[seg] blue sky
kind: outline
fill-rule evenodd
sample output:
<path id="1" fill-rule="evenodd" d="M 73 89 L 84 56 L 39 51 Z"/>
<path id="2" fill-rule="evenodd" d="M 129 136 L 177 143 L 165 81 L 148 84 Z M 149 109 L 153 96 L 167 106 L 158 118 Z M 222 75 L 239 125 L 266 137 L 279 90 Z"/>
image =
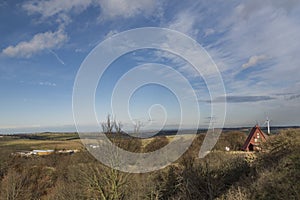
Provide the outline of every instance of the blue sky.
<path id="1" fill-rule="evenodd" d="M 133 28 L 152 27 L 169 28 L 186 34 L 203 46 L 217 65 L 224 81 L 227 98 L 227 109 L 225 126 L 251 126 L 258 122 L 263 123 L 267 115 L 273 125 L 300 125 L 300 74 L 299 70 L 300 62 L 299 56 L 300 48 L 300 2 L 296 0 L 266 0 L 224 1 L 214 0 L 210 1 L 144 0 L 51 0 L 29 1 L 1 0 L 0 5 L 0 127 L 0 132 L 45 131 L 74 131 L 72 108 L 72 94 L 74 81 L 81 64 L 85 58 L 100 42 L 113 35 Z M 99 121 L 103 120 L 107 113 L 111 113 L 110 104 L 111 90 L 123 74 L 138 65 L 149 62 L 164 64 L 172 67 L 185 76 L 191 83 L 196 92 L 201 112 L 201 126 L 207 126 L 207 120 L 210 115 L 210 102 L 222 102 L 222 96 L 209 100 L 209 94 L 202 78 L 194 75 L 193 68 L 185 61 L 166 52 L 148 49 L 129 53 L 121 57 L 113 63 L 99 84 L 96 95 L 96 108 Z M 150 117 L 148 113 L 150 105 L 162 104 L 168 113 L 167 127 L 175 127 L 180 113 L 176 97 L 167 89 L 157 85 L 148 85 L 137 90 L 130 101 L 130 108 L 132 119 L 147 123 L 151 121 L 153 128 L 163 120 L 163 110 L 158 105 L 153 109 Z M 125 126 L 132 126 L 131 121 L 124 117 L 126 113 L 114 113 Z M 167 79 L 173 79 L 157 70 L 151 74 L 160 73 Z"/>

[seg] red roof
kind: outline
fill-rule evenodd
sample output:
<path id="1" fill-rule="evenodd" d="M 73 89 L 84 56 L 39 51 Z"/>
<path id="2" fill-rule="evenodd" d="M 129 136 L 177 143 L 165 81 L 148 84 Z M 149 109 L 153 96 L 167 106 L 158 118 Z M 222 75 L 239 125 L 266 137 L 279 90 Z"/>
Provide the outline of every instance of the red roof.
<path id="1" fill-rule="evenodd" d="M 265 135 L 258 125 L 257 125 L 253 127 L 250 132 L 242 148 L 242 150 L 247 151 L 260 150 L 260 146 L 262 142 L 265 142 L 267 138 L 266 137 Z"/>

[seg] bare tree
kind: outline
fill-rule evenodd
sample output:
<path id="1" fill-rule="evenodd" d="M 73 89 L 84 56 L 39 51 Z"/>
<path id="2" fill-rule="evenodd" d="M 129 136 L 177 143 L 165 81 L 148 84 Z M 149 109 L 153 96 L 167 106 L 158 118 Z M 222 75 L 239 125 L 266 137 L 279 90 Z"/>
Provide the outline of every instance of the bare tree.
<path id="1" fill-rule="evenodd" d="M 26 194 L 25 191 L 25 187 L 27 183 L 27 176 L 22 173 L 22 174 L 16 172 L 15 169 L 12 169 L 8 171 L 8 172 L 4 177 L 1 183 L 2 189 L 0 190 L 2 190 L 1 194 L 0 199 L 15 200 L 24 198 Z"/>
<path id="2" fill-rule="evenodd" d="M 117 134 L 120 134 L 122 132 L 122 128 L 123 126 L 121 122 L 117 122 L 115 119 L 114 124 L 114 128 Z"/>
<path id="3" fill-rule="evenodd" d="M 108 113 L 106 122 L 101 124 L 103 132 L 109 134 L 111 134 L 113 132 L 114 124 L 114 120 L 111 119 L 111 115 L 109 114 Z"/>
<path id="4" fill-rule="evenodd" d="M 140 133 L 140 130 L 143 125 L 144 124 L 140 121 L 136 121 L 134 125 L 134 129 L 133 136 L 138 137 Z"/>
<path id="5" fill-rule="evenodd" d="M 81 177 L 83 182 L 87 188 L 87 196 L 90 198 L 95 199 L 110 200 L 114 200 L 125 199 L 126 193 L 126 185 L 128 182 L 128 174 L 124 173 L 112 168 L 107 168 L 97 164 L 93 164 L 85 167 L 81 171 Z"/>

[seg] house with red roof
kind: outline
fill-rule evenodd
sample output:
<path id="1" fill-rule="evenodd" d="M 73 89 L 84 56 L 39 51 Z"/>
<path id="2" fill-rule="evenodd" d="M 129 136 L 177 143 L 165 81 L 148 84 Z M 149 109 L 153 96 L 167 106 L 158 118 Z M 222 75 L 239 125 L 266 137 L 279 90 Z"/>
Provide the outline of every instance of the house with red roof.
<path id="1" fill-rule="evenodd" d="M 257 125 L 253 127 L 250 132 L 242 148 L 242 150 L 247 151 L 260 151 L 261 149 L 261 144 L 267 140 L 267 137 L 263 132 L 258 125 Z"/>

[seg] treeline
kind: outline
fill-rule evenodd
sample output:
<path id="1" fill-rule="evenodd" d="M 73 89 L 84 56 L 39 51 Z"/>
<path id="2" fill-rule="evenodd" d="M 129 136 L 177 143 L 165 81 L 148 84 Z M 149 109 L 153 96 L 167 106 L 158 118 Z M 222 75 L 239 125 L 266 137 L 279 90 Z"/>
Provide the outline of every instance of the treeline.
<path id="1" fill-rule="evenodd" d="M 256 153 L 254 159 L 243 154 L 233 154 L 223 151 L 225 146 L 238 150 L 246 136 L 239 132 L 234 132 L 223 134 L 213 152 L 203 159 L 196 158 L 205 135 L 198 135 L 189 149 L 177 162 L 162 170 L 144 174 L 128 174 L 106 167 L 96 160 L 86 151 L 71 155 L 52 155 L 41 157 L 24 157 L 8 156 L 4 152 L 0 152 L 0 199 L 12 200 L 37 199 L 51 199 L 55 200 L 64 199 L 103 199 L 107 200 L 120 199 L 217 199 L 293 199 L 300 199 L 300 152 L 300 136 L 299 131 L 287 130 L 278 135 L 271 137 L 263 148 L 264 152 Z M 169 142 L 167 137 L 161 136 L 154 139 L 144 146 L 140 139 L 133 139 L 112 138 L 111 140 L 122 148 L 135 152 L 149 152 L 160 148 Z"/>

